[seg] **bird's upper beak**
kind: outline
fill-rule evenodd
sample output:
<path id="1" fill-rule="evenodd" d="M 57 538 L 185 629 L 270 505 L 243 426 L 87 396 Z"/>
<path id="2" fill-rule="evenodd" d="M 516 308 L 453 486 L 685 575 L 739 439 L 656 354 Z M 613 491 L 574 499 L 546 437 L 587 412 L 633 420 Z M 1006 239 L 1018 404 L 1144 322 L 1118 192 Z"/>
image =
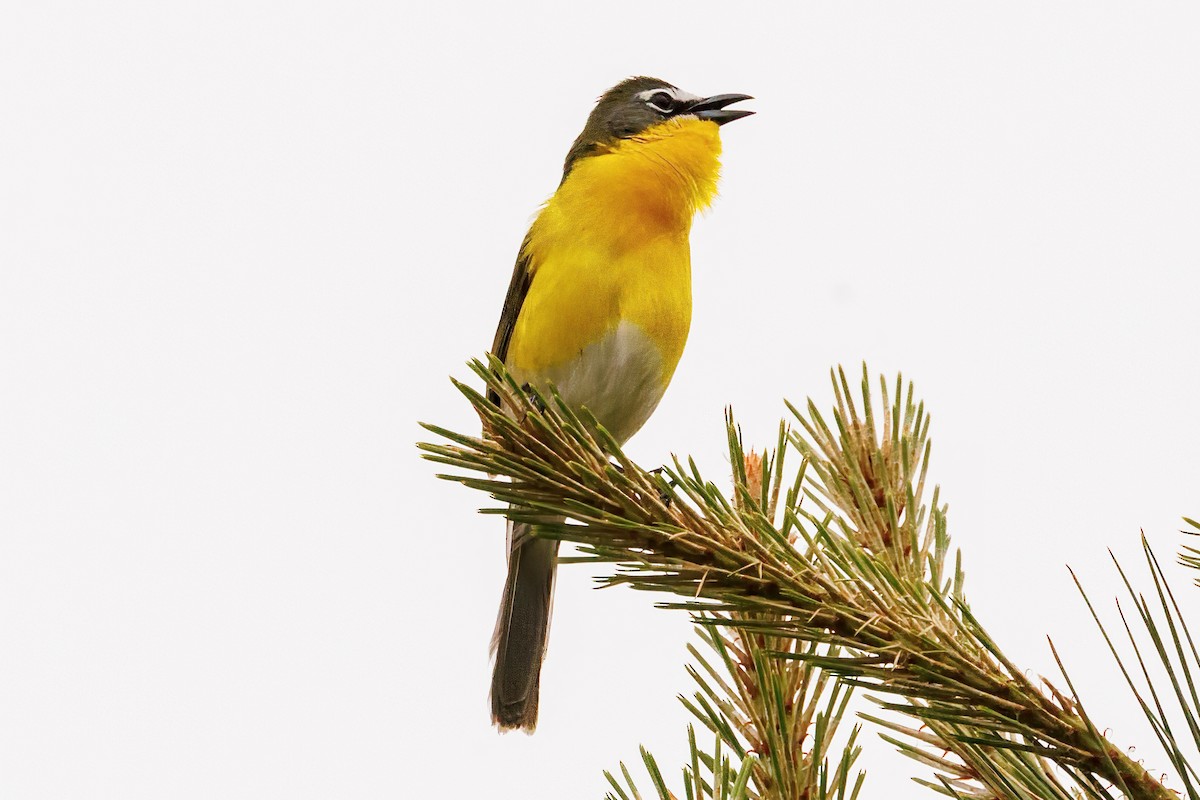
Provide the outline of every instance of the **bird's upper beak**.
<path id="1" fill-rule="evenodd" d="M 720 125 L 754 114 L 754 111 L 737 109 L 728 110 L 724 107 L 740 101 L 753 99 L 753 97 L 743 94 L 722 94 L 702 99 L 690 106 L 685 113 L 692 114 L 701 119 L 713 121 Z"/>

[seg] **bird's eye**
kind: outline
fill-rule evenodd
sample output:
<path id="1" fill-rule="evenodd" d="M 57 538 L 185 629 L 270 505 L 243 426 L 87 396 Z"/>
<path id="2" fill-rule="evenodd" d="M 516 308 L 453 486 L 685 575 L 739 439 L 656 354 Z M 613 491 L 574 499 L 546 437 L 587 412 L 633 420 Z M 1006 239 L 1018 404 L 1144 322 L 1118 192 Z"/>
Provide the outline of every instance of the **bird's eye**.
<path id="1" fill-rule="evenodd" d="M 674 102 L 673 97 L 666 92 L 659 92 L 653 94 L 647 101 L 650 106 L 664 113 L 670 113 Z"/>

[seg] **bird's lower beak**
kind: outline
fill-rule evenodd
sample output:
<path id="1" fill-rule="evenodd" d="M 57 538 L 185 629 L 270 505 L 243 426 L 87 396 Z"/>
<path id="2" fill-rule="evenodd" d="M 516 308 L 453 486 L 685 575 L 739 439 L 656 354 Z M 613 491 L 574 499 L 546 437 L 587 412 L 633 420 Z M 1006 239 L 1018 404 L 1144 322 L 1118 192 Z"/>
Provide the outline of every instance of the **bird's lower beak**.
<path id="1" fill-rule="evenodd" d="M 753 99 L 753 97 L 743 94 L 723 94 L 706 98 L 692 105 L 686 113 L 692 114 L 701 119 L 713 121 L 720 125 L 752 115 L 755 111 L 735 109 L 729 110 L 724 107 L 740 101 Z"/>

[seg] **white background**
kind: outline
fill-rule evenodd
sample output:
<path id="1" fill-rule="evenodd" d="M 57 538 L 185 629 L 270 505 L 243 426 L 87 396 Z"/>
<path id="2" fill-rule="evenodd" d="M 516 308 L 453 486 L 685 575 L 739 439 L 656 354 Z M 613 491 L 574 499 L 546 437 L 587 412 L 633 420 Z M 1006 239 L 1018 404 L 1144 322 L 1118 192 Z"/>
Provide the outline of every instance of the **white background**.
<path id="1" fill-rule="evenodd" d="M 732 403 L 752 443 L 771 442 L 784 397 L 830 403 L 827 369 L 837 363 L 911 377 L 933 413 L 934 461 L 975 610 L 1018 663 L 1052 676 L 1046 634 L 1060 646 L 1095 719 L 1158 771 L 1166 766 L 1102 650 L 1064 567 L 1069 561 L 1105 603 L 1117 590 L 1106 547 L 1135 563 L 1139 528 L 1171 560 L 1183 514 L 1200 515 L 1200 364 L 1197 322 L 1200 198 L 1200 12 L 1193 3 L 1038 3 L 995 4 L 431 3 L 11 3 L 0 18 L 0 790 L 2 798 L 600 797 L 602 773 L 648 744 L 674 776 L 684 749 L 687 620 L 630 591 L 592 592 L 588 567 L 562 570 L 537 735 L 498 736 L 487 724 L 488 644 L 503 575 L 503 526 L 474 512 L 487 498 L 441 481 L 417 455 L 418 419 L 472 431 L 473 415 L 446 380 L 489 346 L 517 247 L 532 214 L 557 184 L 564 155 L 598 93 L 629 74 L 659 75 L 694 93 L 749 92 L 758 115 L 725 128 L 723 195 L 693 231 L 695 315 L 689 347 L 663 405 L 629 450 L 647 466 L 691 452 L 712 480 L 726 480 L 721 410 Z M 906 777 L 923 773 L 868 735 L 866 798 L 928 796 Z M 1179 577 L 1184 603 L 1200 606 Z"/>

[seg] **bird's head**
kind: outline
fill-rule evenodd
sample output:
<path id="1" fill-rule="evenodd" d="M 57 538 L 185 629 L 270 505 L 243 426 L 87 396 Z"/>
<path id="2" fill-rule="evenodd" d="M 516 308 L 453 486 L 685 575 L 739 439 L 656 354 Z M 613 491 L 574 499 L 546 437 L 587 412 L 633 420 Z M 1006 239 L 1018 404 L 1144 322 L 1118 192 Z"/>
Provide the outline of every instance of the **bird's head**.
<path id="1" fill-rule="evenodd" d="M 692 117 L 713 122 L 720 125 L 751 115 L 753 111 L 727 108 L 730 104 L 754 98 L 744 94 L 724 94 L 706 97 L 690 94 L 660 79 L 648 77 L 634 77 L 625 80 L 610 89 L 600 97 L 583 130 L 571 147 L 564 165 L 564 179 L 578 160 L 594 154 L 604 146 L 620 140 L 633 138 L 650 128 L 672 118 Z"/>

